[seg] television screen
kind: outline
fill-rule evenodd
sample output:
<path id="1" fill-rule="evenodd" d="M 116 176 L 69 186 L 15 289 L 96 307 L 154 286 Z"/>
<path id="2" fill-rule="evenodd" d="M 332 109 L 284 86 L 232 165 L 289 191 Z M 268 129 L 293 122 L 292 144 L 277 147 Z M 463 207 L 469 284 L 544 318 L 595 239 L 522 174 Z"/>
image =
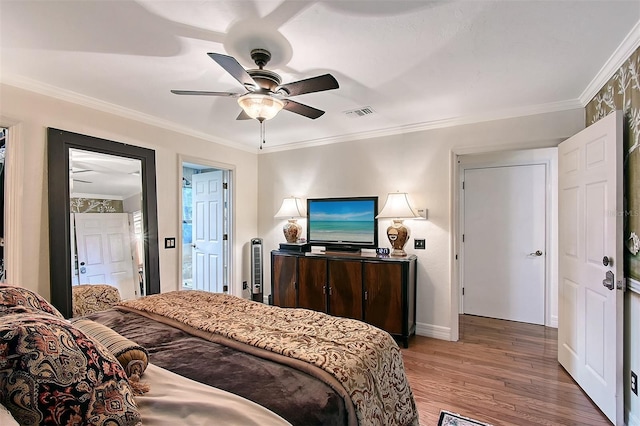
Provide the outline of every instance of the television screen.
<path id="1" fill-rule="evenodd" d="M 308 220 L 307 227 L 307 241 L 312 244 L 329 246 L 333 248 L 353 249 L 366 248 L 376 248 L 378 240 L 377 223 L 376 217 L 378 197 L 355 197 L 351 198 L 333 198 L 307 199 Z"/>

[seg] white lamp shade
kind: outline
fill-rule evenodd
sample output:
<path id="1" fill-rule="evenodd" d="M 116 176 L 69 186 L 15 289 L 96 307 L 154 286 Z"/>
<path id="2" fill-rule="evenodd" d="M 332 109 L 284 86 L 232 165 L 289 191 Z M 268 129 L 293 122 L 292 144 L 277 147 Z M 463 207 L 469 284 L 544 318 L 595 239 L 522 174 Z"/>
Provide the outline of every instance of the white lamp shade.
<path id="1" fill-rule="evenodd" d="M 238 98 L 238 104 L 240 105 L 247 115 L 254 119 L 258 119 L 260 121 L 272 119 L 284 106 L 284 102 L 279 99 L 267 95 L 256 93 L 249 93 Z"/>
<path id="2" fill-rule="evenodd" d="M 274 217 L 277 218 L 306 218 L 306 209 L 303 200 L 299 198 L 295 197 L 290 197 L 288 198 L 284 198 L 282 204 L 280 208 Z"/>
<path id="3" fill-rule="evenodd" d="M 412 210 L 408 201 L 407 193 L 402 193 L 399 192 L 395 193 L 389 193 L 383 209 L 375 218 L 385 218 L 406 219 L 418 217 L 414 211 Z"/>

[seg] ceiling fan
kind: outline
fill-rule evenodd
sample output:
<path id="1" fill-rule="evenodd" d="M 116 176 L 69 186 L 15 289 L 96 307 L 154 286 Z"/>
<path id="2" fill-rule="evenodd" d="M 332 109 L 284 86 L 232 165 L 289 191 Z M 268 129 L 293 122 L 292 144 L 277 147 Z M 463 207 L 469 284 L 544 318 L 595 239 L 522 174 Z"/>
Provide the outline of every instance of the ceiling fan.
<path id="1" fill-rule="evenodd" d="M 246 88 L 246 93 L 170 90 L 173 94 L 184 95 L 217 96 L 238 98 L 238 103 L 243 109 L 236 120 L 255 119 L 261 122 L 271 119 L 282 109 L 313 119 L 316 119 L 324 114 L 324 111 L 293 101 L 289 97 L 310 93 L 336 89 L 340 86 L 337 81 L 330 73 L 319 76 L 284 84 L 281 84 L 281 78 L 277 73 L 264 69 L 271 58 L 270 52 L 264 49 L 252 49 L 251 57 L 259 69 L 245 70 L 234 57 L 216 53 L 208 53 L 209 56 Z"/>

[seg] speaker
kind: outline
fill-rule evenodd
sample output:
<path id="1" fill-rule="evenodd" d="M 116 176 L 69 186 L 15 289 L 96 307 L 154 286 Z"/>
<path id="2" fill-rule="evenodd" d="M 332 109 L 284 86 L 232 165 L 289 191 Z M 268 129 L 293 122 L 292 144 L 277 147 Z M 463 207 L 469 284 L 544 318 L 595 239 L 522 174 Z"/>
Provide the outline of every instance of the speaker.
<path id="1" fill-rule="evenodd" d="M 263 302 L 263 240 L 260 238 L 253 238 L 251 241 L 251 286 L 252 300 L 260 302 Z"/>

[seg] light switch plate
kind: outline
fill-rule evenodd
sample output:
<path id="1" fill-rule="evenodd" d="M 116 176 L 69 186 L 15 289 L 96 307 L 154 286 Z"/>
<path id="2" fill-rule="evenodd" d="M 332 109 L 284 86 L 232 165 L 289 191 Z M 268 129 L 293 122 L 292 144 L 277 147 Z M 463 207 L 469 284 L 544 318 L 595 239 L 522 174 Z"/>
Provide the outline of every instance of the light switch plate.
<path id="1" fill-rule="evenodd" d="M 175 237 L 171 237 L 169 238 L 165 238 L 165 249 L 171 249 L 176 247 L 176 239 Z"/>
<path id="2" fill-rule="evenodd" d="M 426 249 L 426 240 L 424 239 L 414 239 L 414 249 L 419 249 L 423 250 Z"/>

